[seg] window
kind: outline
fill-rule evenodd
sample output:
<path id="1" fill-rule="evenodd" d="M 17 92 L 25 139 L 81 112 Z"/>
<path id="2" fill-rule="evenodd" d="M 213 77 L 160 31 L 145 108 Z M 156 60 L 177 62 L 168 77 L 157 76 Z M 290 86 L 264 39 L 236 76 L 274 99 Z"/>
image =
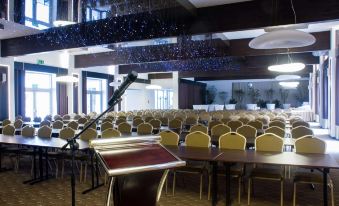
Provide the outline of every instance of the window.
<path id="1" fill-rule="evenodd" d="M 107 107 L 107 81 L 106 79 L 88 78 L 87 79 L 87 113 L 93 112 L 100 113 L 104 111 Z"/>
<path id="2" fill-rule="evenodd" d="M 50 14 L 52 13 L 52 7 L 51 0 L 25 0 L 25 25 L 31 27 L 38 29 L 46 29 L 50 27 L 52 27 L 52 19 Z"/>
<path id="3" fill-rule="evenodd" d="M 166 89 L 168 90 L 155 90 L 155 109 L 172 109 L 173 107 L 173 92 L 174 91 Z"/>
<path id="4" fill-rule="evenodd" d="M 44 117 L 47 115 L 54 115 L 57 113 L 56 104 L 56 84 L 55 80 L 56 74 L 27 71 L 26 70 L 25 79 L 25 116 L 33 118 L 36 117 Z"/>
<path id="5" fill-rule="evenodd" d="M 89 21 L 93 21 L 101 19 L 103 19 L 107 18 L 108 14 L 108 11 L 96 9 L 97 8 L 93 8 L 89 6 L 87 7 L 86 8 L 86 19 L 87 23 Z"/>

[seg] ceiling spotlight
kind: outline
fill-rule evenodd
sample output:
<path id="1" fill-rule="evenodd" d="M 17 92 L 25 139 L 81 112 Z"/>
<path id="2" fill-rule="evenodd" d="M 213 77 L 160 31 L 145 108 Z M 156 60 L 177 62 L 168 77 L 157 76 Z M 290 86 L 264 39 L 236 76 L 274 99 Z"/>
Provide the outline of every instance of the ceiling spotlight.
<path id="1" fill-rule="evenodd" d="M 0 23 L 0 30 L 4 30 L 4 25 Z"/>
<path id="2" fill-rule="evenodd" d="M 283 86 L 282 87 L 290 89 L 294 89 L 294 88 L 298 87 L 299 83 L 300 82 L 279 82 L 279 85 Z"/>
<path id="3" fill-rule="evenodd" d="M 272 65 L 268 67 L 269 72 L 270 71 L 281 72 L 287 72 L 285 73 L 291 72 L 295 72 L 303 70 L 305 68 L 305 64 L 301 63 L 288 63 L 286 64 Z"/>
<path id="4" fill-rule="evenodd" d="M 281 81 L 292 80 L 298 79 L 302 78 L 298 75 L 280 75 L 275 78 L 277 81 Z"/>

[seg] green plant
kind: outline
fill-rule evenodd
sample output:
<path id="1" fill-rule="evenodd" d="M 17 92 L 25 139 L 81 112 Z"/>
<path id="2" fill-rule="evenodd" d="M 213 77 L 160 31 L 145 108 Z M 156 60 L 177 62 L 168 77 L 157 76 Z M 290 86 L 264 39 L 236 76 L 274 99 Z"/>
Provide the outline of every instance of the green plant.
<path id="1" fill-rule="evenodd" d="M 280 108 L 281 106 L 281 104 L 279 100 L 277 99 L 276 99 L 271 102 L 274 104 L 275 104 L 275 108 Z"/>
<path id="2" fill-rule="evenodd" d="M 267 101 L 262 100 L 264 99 L 260 99 L 257 101 L 257 105 L 261 108 L 265 108 L 267 103 Z"/>
<path id="3" fill-rule="evenodd" d="M 281 100 L 283 103 L 284 104 L 285 104 L 287 100 L 289 95 L 289 91 L 285 89 L 280 89 L 280 94 Z"/>
<path id="4" fill-rule="evenodd" d="M 257 102 L 259 97 L 261 96 L 259 91 L 258 89 L 254 89 L 253 87 L 251 88 L 250 88 L 248 92 L 248 96 L 250 97 L 251 101 L 251 103 L 253 103 Z"/>
<path id="5" fill-rule="evenodd" d="M 237 104 L 237 100 L 233 98 L 229 100 L 229 104 Z"/>
<path id="6" fill-rule="evenodd" d="M 271 88 L 266 90 L 265 91 L 266 97 L 268 102 L 272 102 L 273 97 L 274 93 L 274 92 L 273 88 Z"/>
<path id="7" fill-rule="evenodd" d="M 300 105 L 304 102 L 307 101 L 308 101 L 309 96 L 308 89 L 306 85 L 299 85 L 297 88 L 297 92 L 295 96 L 296 99 Z"/>
<path id="8" fill-rule="evenodd" d="M 228 92 L 222 91 L 223 92 L 219 92 L 218 95 L 221 100 L 222 100 L 223 104 L 226 104 L 226 100 L 228 96 Z"/>
<path id="9" fill-rule="evenodd" d="M 241 104 L 242 104 L 245 93 L 242 89 L 237 89 L 239 90 L 234 90 L 234 94 L 236 101 L 240 103 Z"/>
<path id="10" fill-rule="evenodd" d="M 216 90 L 215 86 L 209 86 L 206 91 L 206 98 L 207 104 L 211 104 L 213 103 L 217 93 L 217 88 Z"/>

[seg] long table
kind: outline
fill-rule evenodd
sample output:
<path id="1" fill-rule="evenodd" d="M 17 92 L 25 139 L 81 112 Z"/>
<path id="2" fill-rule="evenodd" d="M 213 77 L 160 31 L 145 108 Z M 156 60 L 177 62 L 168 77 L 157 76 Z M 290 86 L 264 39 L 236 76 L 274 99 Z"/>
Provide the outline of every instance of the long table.
<path id="1" fill-rule="evenodd" d="M 330 169 L 339 169 L 339 164 L 330 154 L 303 154 L 292 152 L 284 152 L 280 153 L 268 152 L 258 152 L 254 150 L 247 150 L 243 151 L 237 150 L 220 150 L 217 148 L 193 148 L 181 146 L 176 147 L 174 146 L 166 146 L 167 149 L 180 158 L 190 160 L 197 160 L 210 162 L 212 166 L 212 204 L 213 206 L 217 204 L 217 180 L 218 162 L 224 163 L 226 171 L 226 205 L 231 205 L 231 176 L 230 172 L 232 164 L 236 163 L 255 164 L 266 164 L 290 166 L 294 166 L 318 168 L 323 168 L 323 205 L 328 206 L 327 193 L 327 175 Z"/>

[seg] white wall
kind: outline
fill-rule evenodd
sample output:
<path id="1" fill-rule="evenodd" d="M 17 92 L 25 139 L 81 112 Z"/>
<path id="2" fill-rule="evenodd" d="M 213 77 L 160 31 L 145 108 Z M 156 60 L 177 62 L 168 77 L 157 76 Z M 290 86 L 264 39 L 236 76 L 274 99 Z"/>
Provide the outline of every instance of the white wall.
<path id="1" fill-rule="evenodd" d="M 57 51 L 55 52 L 43 53 L 27 55 L 13 58 L 15 61 L 29 63 L 33 64 L 37 64 L 37 60 L 43 60 L 45 65 L 51 66 L 64 68 L 68 69 L 69 67 L 69 60 L 70 56 L 68 52 L 62 51 Z"/>
<path id="2" fill-rule="evenodd" d="M 5 58 L 1 58 L 0 56 L 0 65 L 8 67 L 8 85 L 9 89 L 8 102 L 9 115 L 9 119 L 14 120 L 15 118 L 15 106 L 14 87 L 14 59 L 13 57 Z"/>

